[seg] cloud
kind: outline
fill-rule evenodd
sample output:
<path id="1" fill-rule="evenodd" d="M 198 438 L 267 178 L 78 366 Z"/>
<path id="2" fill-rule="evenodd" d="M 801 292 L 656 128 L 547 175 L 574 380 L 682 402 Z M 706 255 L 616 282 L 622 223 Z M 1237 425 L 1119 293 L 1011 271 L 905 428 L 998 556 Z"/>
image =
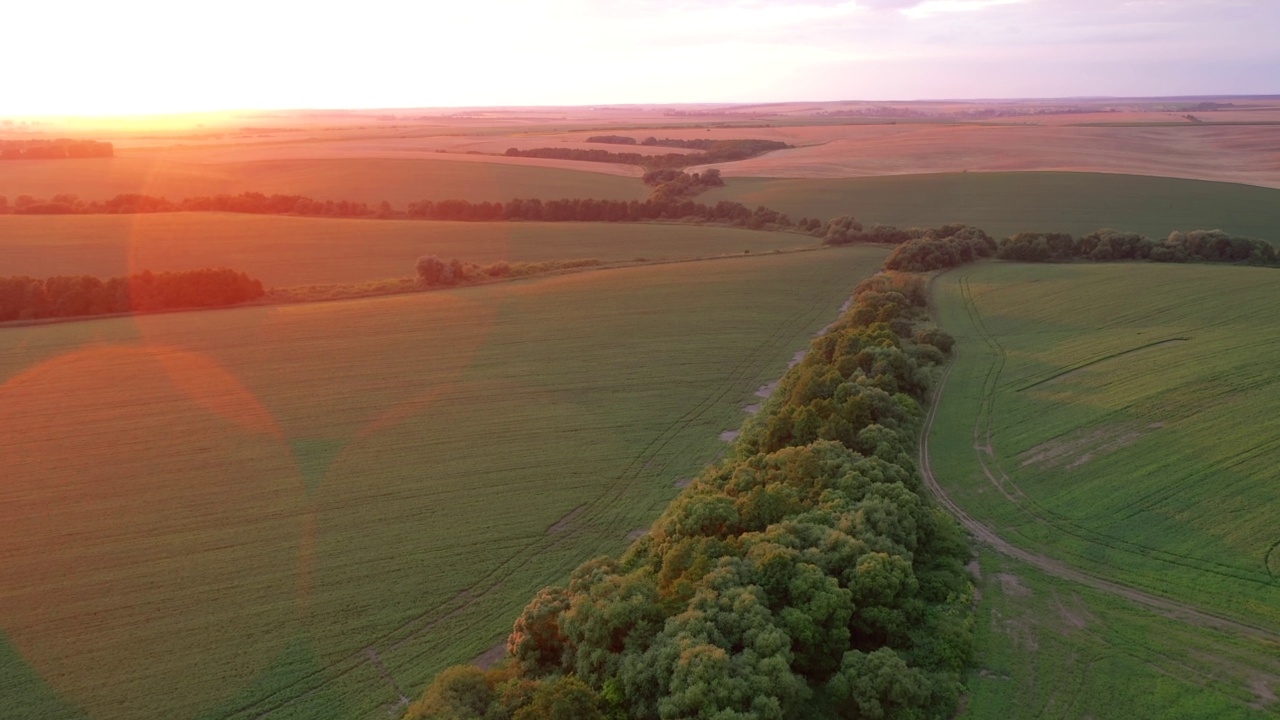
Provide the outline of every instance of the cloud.
<path id="1" fill-rule="evenodd" d="M 900 9 L 901 14 L 909 18 L 916 19 L 927 18 L 937 14 L 976 11 L 996 6 L 1018 4 L 1026 0 L 925 0 Z"/>

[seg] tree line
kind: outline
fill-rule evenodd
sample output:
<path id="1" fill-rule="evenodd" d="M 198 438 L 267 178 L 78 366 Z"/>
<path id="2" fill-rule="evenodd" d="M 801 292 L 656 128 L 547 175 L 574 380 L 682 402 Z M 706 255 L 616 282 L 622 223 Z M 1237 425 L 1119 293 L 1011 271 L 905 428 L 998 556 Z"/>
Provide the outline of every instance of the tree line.
<path id="1" fill-rule="evenodd" d="M 1059 233 L 1019 233 L 1001 241 L 996 256 L 1002 259 L 1027 262 L 1058 262 L 1076 260 L 1102 261 L 1125 260 L 1148 260 L 1156 262 L 1193 263 L 1231 263 L 1268 266 L 1280 264 L 1275 247 L 1263 240 L 1231 235 L 1220 230 L 1175 231 L 1163 240 L 1154 240 L 1139 234 L 1102 229 L 1078 238 Z"/>
<path id="2" fill-rule="evenodd" d="M 120 194 L 108 200 L 87 202 L 74 195 L 61 194 L 45 199 L 23 194 L 11 202 L 0 194 L 0 214 L 121 214 L 187 212 L 222 212 L 344 218 L 409 219 L 460 221 L 637 222 L 667 221 L 709 223 L 760 230 L 779 230 L 806 233 L 834 246 L 861 243 L 899 245 L 888 261 L 890 269 L 920 272 L 955 266 L 983 257 L 1030 262 L 1145 260 L 1160 262 L 1222 262 L 1269 266 L 1280 265 L 1280 258 L 1272 244 L 1260 239 L 1231 235 L 1220 230 L 1197 230 L 1173 233 L 1161 241 L 1138 234 L 1105 229 L 1077 238 L 1065 233 L 1024 232 L 996 241 L 980 229 L 955 223 L 933 228 L 900 228 L 876 223 L 867 228 L 853 216 L 841 216 L 824 222 L 816 218 L 792 219 L 788 214 L 762 206 L 751 208 L 732 200 L 703 205 L 692 200 L 700 191 L 725 184 L 718 170 L 714 168 L 691 174 L 671 168 L 646 171 L 643 181 L 655 188 L 648 199 L 631 201 L 570 198 L 556 200 L 514 199 L 507 202 L 476 202 L 455 199 L 413 201 L 402 211 L 384 201 L 376 205 L 352 201 L 319 201 L 303 196 L 247 192 L 236 195 L 202 196 L 175 201 L 138 193 Z"/>
<path id="3" fill-rule="evenodd" d="M 29 140 L 0 140 L 0 160 L 67 159 L 113 157 L 114 149 L 113 143 L 91 140 L 59 139 L 31 139 Z"/>
<path id="4" fill-rule="evenodd" d="M 828 245 L 869 243 L 898 245 L 885 262 L 886 269 L 910 272 L 924 272 L 961 265 L 980 258 L 995 257 L 1004 260 L 1026 262 L 1111 261 L 1140 260 L 1183 263 L 1231 263 L 1261 266 L 1280 266 L 1280 256 L 1273 245 L 1263 240 L 1232 235 L 1220 230 L 1175 231 L 1163 240 L 1154 240 L 1141 234 L 1102 229 L 1077 238 L 1064 233 L 1024 232 L 996 241 L 983 230 L 961 224 L 950 224 L 934 228 L 899 228 L 876 224 L 865 230 L 855 218 L 843 216 L 829 221 L 820 231 L 812 230 Z"/>
<path id="5" fill-rule="evenodd" d="M 629 145 L 639 145 L 649 147 L 667 147 L 687 149 L 710 150 L 716 147 L 716 142 L 733 142 L 731 141 L 720 141 L 706 138 L 694 139 L 681 139 L 665 138 L 661 139 L 651 136 L 641 140 L 629 136 L 609 135 L 589 136 L 585 142 L 592 143 Z"/>
<path id="6" fill-rule="evenodd" d="M 649 222 L 661 220 L 717 223 L 754 229 L 788 229 L 798 227 L 787 214 L 759 206 L 754 209 L 733 201 L 720 201 L 712 205 L 691 202 L 690 193 L 723 183 L 717 171 L 711 170 L 700 174 L 678 173 L 659 183 L 652 197 L 643 201 L 600 200 L 579 198 L 552 200 L 516 199 L 506 202 L 476 202 L 455 199 L 411 201 L 404 211 L 394 210 L 387 201 L 375 206 L 353 201 L 317 201 L 300 195 L 265 195 L 258 192 L 190 198 L 178 201 L 141 194 L 122 194 L 106 201 L 86 202 L 73 195 L 55 195 L 47 200 L 23 194 L 12 204 L 0 195 L 0 214 L 123 214 L 193 212 L 219 212 L 351 218 L 407 219 L 463 221 L 628 222 Z"/>
<path id="7" fill-rule="evenodd" d="M 438 220 L 488 221 L 507 220 L 566 222 L 645 222 L 661 220 L 704 222 L 757 229 L 786 229 L 797 227 L 788 215 L 762 206 L 753 209 L 737 202 L 719 201 L 714 204 L 697 203 L 683 196 L 655 197 L 642 201 L 568 199 L 544 201 L 536 199 L 516 199 L 506 203 L 496 202 L 472 203 L 464 200 L 424 201 L 409 204 L 405 217 Z"/>
<path id="8" fill-rule="evenodd" d="M 724 718 L 739 720 L 787 720 L 805 718 L 946 718 L 955 712 L 972 645 L 973 587 L 963 566 L 970 554 L 963 534 L 954 521 L 927 499 L 915 460 L 916 441 L 933 367 L 943 362 L 951 337 L 925 324 L 927 294 L 921 278 L 886 272 L 858 285 L 851 308 L 812 344 L 804 360 L 787 373 L 760 413 L 746 424 L 729 457 L 706 469 L 621 556 L 590 559 L 572 572 L 566 586 L 543 588 L 522 611 L 507 640 L 508 659 L 489 670 L 460 665 L 439 674 L 407 715 L 413 720 L 470 720 Z"/>
<path id="9" fill-rule="evenodd" d="M 594 258 L 511 263 L 505 260 L 483 265 L 455 258 L 446 261 L 435 255 L 427 255 L 419 258 L 415 265 L 416 276 L 420 285 L 427 288 L 450 287 L 506 278 L 522 277 L 556 271 L 598 266 L 601 262 Z"/>
<path id="10" fill-rule="evenodd" d="M 735 161 L 757 156 L 773 150 L 788 149 L 794 147 L 783 142 L 755 139 L 728 139 L 724 140 L 664 141 L 668 143 L 697 143 L 697 145 L 669 145 L 676 147 L 697 147 L 704 150 L 698 153 L 667 153 L 659 155 L 591 149 L 546 147 L 529 149 L 509 148 L 504 154 L 509 157 L 524 157 L 612 163 L 634 165 L 651 170 L 660 169 L 678 169 L 690 166 Z"/>
<path id="11" fill-rule="evenodd" d="M 679 170 L 668 169 L 650 170 L 645 173 L 642 179 L 645 184 L 654 188 L 649 199 L 658 202 L 670 202 L 692 198 L 708 189 L 725 185 L 719 169 L 710 168 L 700 173 L 689 173 Z"/>
<path id="12" fill-rule="evenodd" d="M 190 308 L 205 308 L 227 306 L 258 299 L 266 293 L 262 283 L 244 273 L 224 268 L 154 273 L 149 271 L 105 280 L 92 276 L 58 276 L 41 279 L 22 276 L 0 277 L 0 321 L 31 320 Z"/>
<path id="13" fill-rule="evenodd" d="M 41 198 L 29 195 L 19 195 L 12 202 L 0 194 L 0 214 L 133 214 L 191 212 L 223 212 L 257 214 L 275 214 L 351 218 L 387 218 L 396 216 L 389 203 L 384 202 L 376 206 L 354 201 L 321 201 L 298 195 L 267 195 L 256 192 L 247 192 L 237 195 L 198 196 L 172 202 L 166 198 L 136 193 L 123 193 L 104 201 L 86 201 L 73 194 L 56 194 L 49 198 Z"/>

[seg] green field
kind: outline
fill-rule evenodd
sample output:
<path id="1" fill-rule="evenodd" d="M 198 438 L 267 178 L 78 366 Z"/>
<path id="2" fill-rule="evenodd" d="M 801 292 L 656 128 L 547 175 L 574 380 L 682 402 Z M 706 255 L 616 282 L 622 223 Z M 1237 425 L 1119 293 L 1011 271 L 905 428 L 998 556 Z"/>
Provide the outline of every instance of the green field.
<path id="1" fill-rule="evenodd" d="M 638 179 L 594 172 L 509 164 L 435 159 L 321 158 L 266 160 L 237 159 L 235 147 L 230 147 L 214 163 L 178 150 L 171 153 L 142 150 L 123 151 L 113 159 L 55 160 L 0 164 L 0 194 L 12 200 L 22 193 L 44 198 L 57 194 L 75 194 L 86 200 L 104 200 L 123 193 L 139 193 L 176 199 L 253 191 L 269 194 L 297 194 L 320 200 L 349 200 L 373 204 L 386 200 L 399 207 L 418 200 L 464 199 L 474 201 L 506 201 L 515 198 L 555 199 L 581 197 L 620 200 L 644 199 L 649 191 Z M 252 148 L 243 151 L 251 158 Z"/>
<path id="2" fill-rule="evenodd" d="M 274 288 L 308 284 L 353 283 L 412 276 L 417 257 L 428 254 L 480 263 L 596 258 L 604 262 L 688 258 L 816 246 L 817 241 L 805 235 L 683 225 L 577 223 L 468 222 L 307 218 L 216 213 L 176 213 L 168 214 L 35 216 L 0 215 L 0 275 L 29 275 L 35 277 L 88 274 L 106 278 L 144 270 L 161 271 L 224 266 L 243 271 Z"/>
<path id="3" fill-rule="evenodd" d="M 938 481 L 963 509 L 1014 546 L 1075 569 L 1247 626 L 1219 632 L 1194 616 L 1179 623 L 1099 590 L 1045 574 L 1023 562 L 988 556 L 987 561 L 1037 587 L 1023 592 L 1007 580 L 979 611 L 987 622 L 975 693 L 991 714 L 974 709 L 972 717 L 1101 717 L 1095 702 L 1114 695 L 1115 707 L 1145 707 L 1139 715 L 1151 717 L 1223 717 L 1207 708 L 1230 708 L 1240 718 L 1273 702 L 1280 683 L 1280 528 L 1274 517 L 1280 498 L 1273 459 L 1280 440 L 1280 371 L 1271 360 L 1280 352 L 1280 273 L 1270 269 L 1139 264 L 1049 265 L 986 263 L 946 272 L 935 283 L 935 304 L 941 324 L 957 336 L 959 354 L 943 393 L 930 439 L 931 458 Z M 1054 649 L 1039 655 L 1035 638 Z"/>
<path id="4" fill-rule="evenodd" d="M 756 388 L 781 373 L 789 356 L 831 319 L 858 280 L 879 268 L 884 250 L 860 248 L 619 269 L 383 299 L 134 317 L 5 330 L 0 335 L 0 422 L 11 431 L 0 445 L 6 477 L 0 509 L 1 676 L 6 718 L 228 717 L 311 718 L 385 717 L 402 695 L 415 699 L 434 672 L 493 647 L 534 592 L 591 555 L 619 552 L 630 533 L 648 525 L 677 492 L 676 481 L 692 475 L 726 447 L 717 435 L 739 425 Z"/>
<path id="5" fill-rule="evenodd" d="M 816 216 L 824 220 L 841 215 L 854 215 L 865 224 L 878 223 L 906 226 L 934 226 L 950 222 L 963 222 L 983 228 L 997 238 L 1021 231 L 1067 232 L 1077 235 L 1108 227 L 1163 238 L 1173 230 L 1216 229 L 1280 243 L 1280 190 L 1226 183 L 1138 176 L 1088 173 L 1028 172 L 1020 173 L 970 173 L 831 179 L 728 178 L 727 185 L 700 196 L 699 201 L 735 200 L 751 206 L 762 204 L 791 214 L 793 218 Z"/>
<path id="6" fill-rule="evenodd" d="M 1033 720 L 1038 718 L 1164 720 L 1259 720 L 1276 717 L 1280 710 L 1273 699 L 1280 688 L 1276 646 L 1189 624 L 1082 585 L 1052 577 L 1027 564 L 984 550 L 981 555 L 980 601 L 977 608 L 977 666 L 968 679 L 966 709 L 957 720 Z"/>

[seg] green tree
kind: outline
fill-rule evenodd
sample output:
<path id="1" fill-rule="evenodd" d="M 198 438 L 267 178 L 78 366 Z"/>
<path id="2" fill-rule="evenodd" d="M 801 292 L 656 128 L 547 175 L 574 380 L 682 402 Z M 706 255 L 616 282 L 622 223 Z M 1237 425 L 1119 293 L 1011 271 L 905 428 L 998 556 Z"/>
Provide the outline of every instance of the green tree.
<path id="1" fill-rule="evenodd" d="M 586 684 L 572 675 L 567 675 L 542 683 L 534 693 L 529 703 L 514 713 L 513 720 L 604 720 L 599 696 Z"/>

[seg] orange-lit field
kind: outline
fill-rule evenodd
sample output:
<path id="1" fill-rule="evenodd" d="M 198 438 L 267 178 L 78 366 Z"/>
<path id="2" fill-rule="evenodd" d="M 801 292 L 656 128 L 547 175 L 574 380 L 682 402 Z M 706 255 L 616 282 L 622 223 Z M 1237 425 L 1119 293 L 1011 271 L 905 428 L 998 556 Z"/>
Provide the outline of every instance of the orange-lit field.
<path id="1" fill-rule="evenodd" d="M 1280 102 L 1245 98 L 1222 100 L 1220 109 L 1200 111 L 1193 102 L 1135 100 L 980 103 L 946 102 L 894 103 L 778 103 L 756 106 L 630 106 L 614 108 L 549 108 L 451 112 L 417 110 L 324 114 L 283 112 L 214 119 L 193 115 L 186 126 L 169 123 L 157 129 L 119 125 L 95 133 L 92 125 L 53 120 L 46 136 L 60 127 L 73 134 L 117 142 L 115 161 L 72 161 L 17 169 L 0 162 L 0 195 L 73 193 L 94 200 L 120 192 L 149 192 L 174 197 L 250 190 L 399 203 L 426 198 L 456 197 L 477 200 L 506 200 L 536 188 L 539 197 L 643 197 L 643 188 L 625 179 L 640 176 L 634 166 L 547 159 L 500 157 L 508 147 L 620 148 L 584 142 L 588 136 L 603 134 L 709 139 L 754 138 L 785 141 L 798 147 L 720 166 L 726 176 L 818 178 L 954 172 L 1085 171 L 1200 179 L 1280 187 Z M 661 152 L 688 152 L 664 147 Z"/>
<path id="2" fill-rule="evenodd" d="M 365 282 L 409 276 L 421 254 L 485 263 L 597 258 L 607 265 L 701 257 L 707 261 L 621 267 L 389 298 L 138 316 L 0 329 L 0 718 L 394 718 L 439 669 L 495 647 L 532 594 L 590 556 L 616 552 L 659 513 L 688 478 L 723 450 L 720 433 L 738 427 L 755 396 L 835 313 L 856 282 L 879 268 L 888 248 L 819 249 L 810 235 L 673 224 L 455 222 L 177 213 L 121 216 L 0 214 L 0 275 L 98 275 L 229 266 L 274 287 Z M 1230 107 L 1201 112 L 1182 102 L 980 103 L 846 103 L 247 113 L 171 118 L 160 124 L 68 122 L 0 127 L 0 139 L 79 137 L 115 142 L 114 159 L 0 161 L 0 197 L 72 195 L 95 201 L 130 192 L 177 198 L 252 191 L 404 206 L 417 200 L 644 199 L 650 194 L 635 166 L 499 156 L 507 148 L 638 149 L 585 142 L 588 136 L 780 140 L 797 147 L 719 166 L 729 184 L 697 196 L 697 202 L 735 201 L 825 220 L 840 215 L 906 226 L 968 221 L 999 235 L 1025 230 L 1085 232 L 1107 225 L 1159 236 L 1175 228 L 1214 227 L 1280 242 L 1280 124 L 1280 103 L 1237 98 Z"/>
<path id="3" fill-rule="evenodd" d="M 832 318 L 854 284 L 881 264 L 883 249 L 862 248 L 634 268 L 385 299 L 114 319 L 0 330 L 0 425 L 22 431 L 0 439 L 0 461 L 6 469 L 0 513 L 0 666 L 7 717 L 62 718 L 75 707 L 93 718 L 186 717 L 383 718 L 403 695 L 416 696 L 434 671 L 494 646 L 535 589 L 560 579 L 585 557 L 621 549 L 629 532 L 648 525 L 676 492 L 675 483 L 717 455 L 720 431 L 738 426 L 756 388 L 781 373 L 787 358 Z"/>
<path id="4" fill-rule="evenodd" d="M 772 136 L 799 146 L 724 166 L 725 176 L 820 178 L 956 172 L 1061 171 L 1114 173 L 1211 180 L 1280 187 L 1280 126 L 1221 126 L 1186 124 L 1173 126 L 1094 127 L 952 124 L 917 124 L 773 129 Z"/>
<path id="5" fill-rule="evenodd" d="M 94 275 L 107 278 L 150 269 L 154 272 L 223 266 L 246 272 L 271 287 L 364 282 L 412 276 L 417 258 L 428 254 L 486 264 L 497 261 L 524 262 L 593 258 L 606 262 L 676 259 L 816 246 L 819 241 L 806 235 L 725 228 L 654 224 L 471 222 L 307 218 L 219 213 L 172 213 L 149 215 L 0 216 L 0 267 L 4 275 Z"/>
<path id="6" fill-rule="evenodd" d="M 176 199 L 253 191 L 268 194 L 297 194 L 320 200 L 348 200 L 373 204 L 386 200 L 398 206 L 421 200 L 462 199 L 474 201 L 505 201 L 518 197 L 558 198 L 587 197 L 624 200 L 644 199 L 647 189 L 635 178 L 598 171 L 614 167 L 606 164 L 573 163 L 581 170 L 567 170 L 537 166 L 522 158 L 500 158 L 517 162 L 465 162 L 466 154 L 443 159 L 433 153 L 427 157 L 335 155 L 310 147 L 246 148 L 190 150 L 117 150 L 117 158 L 0 163 L 0 193 L 12 202 L 22 194 L 45 198 L 58 194 L 74 194 L 87 201 L 107 199 L 123 193 L 139 193 Z"/>

